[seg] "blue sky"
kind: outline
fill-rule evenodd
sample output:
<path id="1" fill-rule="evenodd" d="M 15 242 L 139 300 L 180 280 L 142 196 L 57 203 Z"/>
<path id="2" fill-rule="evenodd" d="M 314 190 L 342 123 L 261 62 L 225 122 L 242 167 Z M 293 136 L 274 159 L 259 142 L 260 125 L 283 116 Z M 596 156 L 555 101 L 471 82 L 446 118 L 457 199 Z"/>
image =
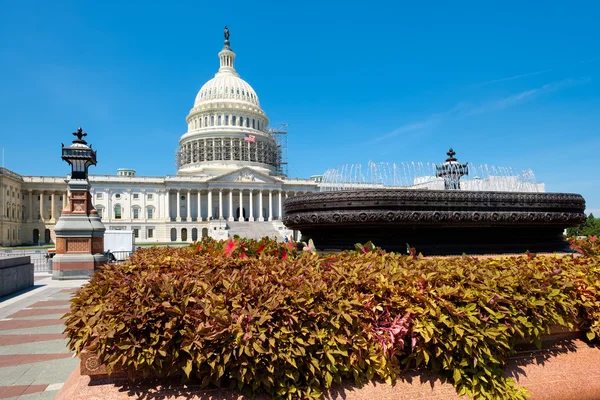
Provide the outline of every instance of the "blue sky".
<path id="1" fill-rule="evenodd" d="M 72 140 L 71 132 L 81 125 L 98 151 L 99 165 L 91 171 L 97 174 L 113 174 L 121 167 L 135 168 L 139 175 L 175 174 L 174 155 L 180 135 L 186 131 L 185 118 L 200 87 L 217 72 L 223 25 L 229 25 L 238 73 L 255 88 L 271 123 L 289 123 L 288 153 L 290 176 L 306 177 L 346 163 L 421 161 L 442 162 L 449 147 L 454 148 L 460 161 L 533 170 L 549 191 L 580 192 L 587 200 L 588 210 L 600 214 L 600 5 L 596 2 L 503 1 L 419 2 L 235 2 L 12 1 L 4 3 L 0 15 L 0 135 L 7 168 L 25 175 L 65 175 L 70 168 L 60 160 L 60 143 Z"/>

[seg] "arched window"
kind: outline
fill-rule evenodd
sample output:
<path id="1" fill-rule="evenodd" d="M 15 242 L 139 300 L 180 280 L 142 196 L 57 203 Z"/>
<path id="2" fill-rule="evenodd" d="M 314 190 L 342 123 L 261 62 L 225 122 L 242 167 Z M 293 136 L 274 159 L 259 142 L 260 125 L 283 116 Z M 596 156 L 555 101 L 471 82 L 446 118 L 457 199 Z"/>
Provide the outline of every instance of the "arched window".
<path id="1" fill-rule="evenodd" d="M 226 115 L 225 118 L 225 125 L 229 125 L 229 115 Z"/>
<path id="2" fill-rule="evenodd" d="M 204 117 L 204 127 L 208 126 L 208 117 Z"/>
<path id="3" fill-rule="evenodd" d="M 235 126 L 236 124 L 236 116 L 232 116 L 232 125 Z"/>
<path id="4" fill-rule="evenodd" d="M 246 127 L 249 127 L 250 125 L 250 121 L 248 117 L 246 119 Z"/>
<path id="5" fill-rule="evenodd" d="M 252 119 L 252 128 L 255 129 L 255 119 Z"/>
<path id="6" fill-rule="evenodd" d="M 154 215 L 154 207 L 150 206 L 148 207 L 147 208 L 147 219 L 153 219 Z"/>
<path id="7" fill-rule="evenodd" d="M 114 207 L 114 218 L 117 219 L 121 219 L 122 208 L 120 204 L 116 204 Z"/>
<path id="8" fill-rule="evenodd" d="M 215 120 L 214 115 L 212 115 L 211 118 L 211 126 L 214 126 Z"/>
<path id="9" fill-rule="evenodd" d="M 97 206 L 96 209 L 98 213 L 99 218 L 102 219 L 103 217 L 104 212 L 104 208 L 100 206 Z"/>
<path id="10" fill-rule="evenodd" d="M 243 126 L 243 117 L 239 117 L 239 125 L 240 127 Z"/>
<path id="11" fill-rule="evenodd" d="M 222 122 L 222 118 L 221 115 L 218 115 L 217 124 L 219 126 L 221 126 Z"/>

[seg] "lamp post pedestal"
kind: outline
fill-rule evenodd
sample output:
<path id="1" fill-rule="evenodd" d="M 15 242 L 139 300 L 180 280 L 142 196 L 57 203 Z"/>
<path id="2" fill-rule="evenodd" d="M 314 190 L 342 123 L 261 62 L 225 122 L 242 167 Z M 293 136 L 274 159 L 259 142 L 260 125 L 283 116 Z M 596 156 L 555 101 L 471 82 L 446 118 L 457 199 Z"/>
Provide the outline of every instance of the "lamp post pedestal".
<path id="1" fill-rule="evenodd" d="M 89 182 L 87 176 L 87 166 L 96 164 L 96 154 L 81 137 L 85 136 L 80 128 L 76 135 L 79 139 L 74 141 L 70 147 L 63 147 L 63 159 L 71 164 L 73 169 L 71 176 L 68 182 L 68 200 L 55 227 L 56 241 L 56 255 L 53 259 L 53 279 L 61 280 L 74 279 L 86 279 L 93 275 L 94 269 L 107 262 L 104 254 L 104 236 L 105 228 L 92 204 Z"/>

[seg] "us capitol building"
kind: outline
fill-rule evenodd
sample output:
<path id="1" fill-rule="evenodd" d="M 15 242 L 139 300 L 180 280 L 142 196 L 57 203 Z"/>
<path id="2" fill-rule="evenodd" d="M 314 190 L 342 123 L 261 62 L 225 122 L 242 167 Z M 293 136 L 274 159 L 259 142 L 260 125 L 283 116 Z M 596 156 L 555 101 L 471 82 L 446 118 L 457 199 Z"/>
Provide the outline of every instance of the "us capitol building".
<path id="1" fill-rule="evenodd" d="M 287 197 L 318 190 L 320 176 L 309 179 L 290 179 L 285 176 L 282 157 L 282 148 L 277 136 L 282 133 L 268 127 L 269 120 L 260 105 L 258 96 L 252 87 L 240 77 L 234 67 L 235 55 L 230 46 L 228 29 L 226 27 L 224 47 L 219 53 L 220 67 L 214 77 L 202 86 L 186 119 L 188 131 L 180 137 L 177 158 L 178 171 L 176 176 L 147 177 L 136 176 L 135 170 L 119 169 L 117 175 L 91 175 L 90 180 L 93 203 L 107 229 L 133 230 L 137 243 L 168 242 L 190 242 L 207 235 L 221 240 L 235 234 L 248 237 L 275 236 L 279 238 L 293 234 L 282 225 L 283 203 Z M 54 242 L 54 227 L 67 200 L 66 177 L 25 176 L 1 167 L 0 172 L 0 245 L 6 246 Z"/>

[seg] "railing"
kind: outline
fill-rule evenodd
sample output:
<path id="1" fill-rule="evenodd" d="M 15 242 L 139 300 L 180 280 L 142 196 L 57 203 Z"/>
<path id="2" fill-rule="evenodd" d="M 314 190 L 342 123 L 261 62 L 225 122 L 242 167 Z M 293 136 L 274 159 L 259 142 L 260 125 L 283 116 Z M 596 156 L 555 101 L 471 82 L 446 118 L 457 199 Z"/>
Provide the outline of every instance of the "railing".
<path id="1" fill-rule="evenodd" d="M 30 262 L 34 264 L 34 272 L 52 273 L 52 264 L 48 256 L 48 252 L 45 250 L 0 250 L 0 257 L 5 257 L 30 256 Z"/>
<path id="2" fill-rule="evenodd" d="M 109 250 L 104 253 L 107 257 L 109 263 L 122 263 L 129 259 L 130 257 L 134 252 L 135 251 L 111 251 Z"/>

